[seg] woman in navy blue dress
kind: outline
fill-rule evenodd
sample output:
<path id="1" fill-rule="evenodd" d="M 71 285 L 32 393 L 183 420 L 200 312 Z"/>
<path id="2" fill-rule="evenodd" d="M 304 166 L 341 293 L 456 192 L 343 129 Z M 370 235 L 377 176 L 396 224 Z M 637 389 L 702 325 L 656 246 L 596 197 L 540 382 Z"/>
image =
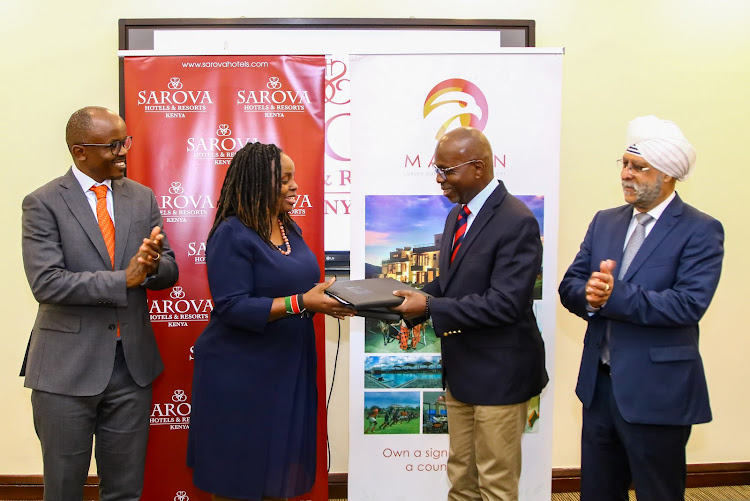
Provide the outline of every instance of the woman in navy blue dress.
<path id="1" fill-rule="evenodd" d="M 326 313 L 340 318 L 352 312 L 323 293 L 333 280 L 318 285 L 320 270 L 315 256 L 305 243 L 298 228 L 289 215 L 296 198 L 293 161 L 274 145 L 255 143 L 243 147 L 232 160 L 222 187 L 215 220 L 207 242 L 206 260 L 209 284 L 214 303 L 210 322 L 194 345 L 195 360 L 187 464 L 193 469 L 193 481 L 198 488 L 212 493 L 214 500 L 234 499 L 247 500 L 283 499 L 303 494 L 311 489 L 315 479 L 317 394 L 315 336 L 310 312 Z"/>

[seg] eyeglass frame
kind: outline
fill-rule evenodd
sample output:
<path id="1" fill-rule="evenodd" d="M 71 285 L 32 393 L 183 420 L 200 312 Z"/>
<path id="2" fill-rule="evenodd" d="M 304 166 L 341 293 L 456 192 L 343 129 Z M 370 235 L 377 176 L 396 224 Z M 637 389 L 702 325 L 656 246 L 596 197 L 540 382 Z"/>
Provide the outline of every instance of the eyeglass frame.
<path id="1" fill-rule="evenodd" d="M 475 159 L 450 167 L 442 168 L 437 166 L 437 164 L 433 161 L 431 164 L 436 174 L 443 179 L 447 179 L 447 173 L 459 167 L 475 162 L 484 162 L 480 159 Z"/>
<path id="2" fill-rule="evenodd" d="M 124 146 L 128 151 L 132 146 L 133 136 L 127 136 L 122 140 L 116 140 L 112 142 L 107 144 L 99 143 L 78 143 L 73 146 L 86 146 L 109 147 L 112 155 L 118 155 Z M 126 147 L 126 142 L 130 141 L 130 145 Z"/>
<path id="3" fill-rule="evenodd" d="M 632 164 L 632 162 L 626 162 L 621 158 L 617 158 L 616 162 L 620 170 L 627 168 L 631 174 L 639 174 L 644 173 L 648 171 L 653 167 L 650 166 L 641 166 L 636 164 Z"/>

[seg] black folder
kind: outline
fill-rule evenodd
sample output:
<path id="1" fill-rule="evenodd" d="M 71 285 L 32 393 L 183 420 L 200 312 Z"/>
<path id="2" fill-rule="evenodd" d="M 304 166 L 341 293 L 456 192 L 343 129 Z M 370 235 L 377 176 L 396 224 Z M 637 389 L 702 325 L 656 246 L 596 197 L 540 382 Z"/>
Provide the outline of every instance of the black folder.
<path id="1" fill-rule="evenodd" d="M 357 310 L 356 316 L 377 319 L 389 324 L 394 324 L 399 322 L 403 319 L 400 314 L 385 307 L 380 308 L 364 309 Z"/>
<path id="2" fill-rule="evenodd" d="M 387 308 L 400 305 L 404 299 L 393 295 L 394 290 L 409 290 L 426 295 L 425 293 L 407 284 L 391 278 L 372 278 L 371 279 L 344 281 L 337 281 L 326 290 L 326 294 L 338 300 L 344 304 L 356 310 L 358 316 L 374 318 L 390 322 L 395 322 L 401 319 L 400 314 L 392 311 Z"/>

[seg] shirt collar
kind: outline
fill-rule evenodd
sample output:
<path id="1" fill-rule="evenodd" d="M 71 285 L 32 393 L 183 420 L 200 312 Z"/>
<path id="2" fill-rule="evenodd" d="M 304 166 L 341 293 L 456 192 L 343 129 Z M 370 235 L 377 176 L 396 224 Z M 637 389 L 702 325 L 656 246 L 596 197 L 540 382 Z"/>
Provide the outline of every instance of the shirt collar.
<path id="1" fill-rule="evenodd" d="M 104 185 L 108 186 L 108 191 L 112 190 L 111 185 L 111 179 L 106 179 L 101 183 L 96 182 L 96 181 L 84 173 L 74 165 L 71 166 L 73 174 L 78 182 L 85 193 L 89 191 L 93 186 Z"/>
<path id="2" fill-rule="evenodd" d="M 486 201 L 493 192 L 498 185 L 497 181 L 493 180 L 486 185 L 473 199 L 466 204 L 469 208 L 472 214 L 476 215 L 481 209 Z"/>
<path id="3" fill-rule="evenodd" d="M 646 212 L 656 221 L 661 216 L 666 208 L 676 196 L 676 192 L 672 190 L 672 193 L 662 202 L 651 210 Z M 640 212 L 634 207 L 633 210 L 633 217 Z"/>

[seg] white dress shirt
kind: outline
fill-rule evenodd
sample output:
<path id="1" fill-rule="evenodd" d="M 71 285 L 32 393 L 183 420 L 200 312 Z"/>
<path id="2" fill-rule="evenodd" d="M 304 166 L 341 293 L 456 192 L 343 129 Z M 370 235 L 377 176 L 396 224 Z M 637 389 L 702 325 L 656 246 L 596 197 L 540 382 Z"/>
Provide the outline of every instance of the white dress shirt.
<path id="1" fill-rule="evenodd" d="M 98 220 L 96 207 L 97 203 L 96 193 L 90 189 L 94 186 L 104 185 L 108 187 L 106 199 L 108 212 L 114 226 L 115 222 L 113 200 L 111 184 L 111 179 L 107 179 L 100 183 L 97 182 L 73 165 L 72 167 L 72 171 L 76 179 L 79 183 L 87 199 L 95 217 Z"/>

